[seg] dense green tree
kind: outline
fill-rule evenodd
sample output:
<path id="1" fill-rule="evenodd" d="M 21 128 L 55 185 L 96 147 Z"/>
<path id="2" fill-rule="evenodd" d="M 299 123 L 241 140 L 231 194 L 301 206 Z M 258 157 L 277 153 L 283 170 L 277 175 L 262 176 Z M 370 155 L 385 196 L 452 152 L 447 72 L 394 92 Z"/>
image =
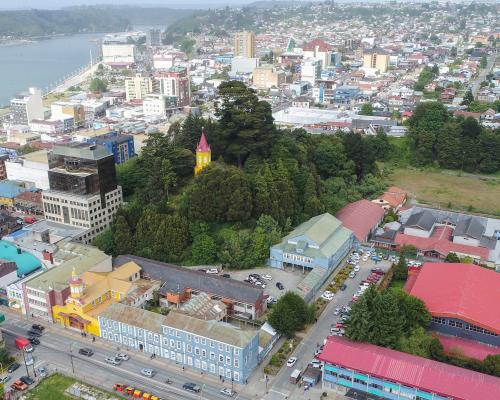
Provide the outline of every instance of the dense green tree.
<path id="1" fill-rule="evenodd" d="M 277 131 L 273 123 L 272 111 L 269 102 L 259 100 L 254 91 L 246 87 L 242 82 L 234 81 L 221 83 L 218 89 L 222 102 L 217 105 L 216 112 L 219 119 L 219 128 L 214 138 L 214 143 L 219 149 L 225 161 L 242 167 L 250 154 L 260 155 L 264 157 L 268 155 L 277 137 Z"/>
<path id="2" fill-rule="evenodd" d="M 435 341 L 440 341 L 430 334 L 425 331 L 423 327 L 418 327 L 413 330 L 409 336 L 407 337 L 402 336 L 399 341 L 397 347 L 400 351 L 418 356 L 427 358 L 431 358 L 432 354 L 432 350 L 435 345 Z"/>
<path id="3" fill-rule="evenodd" d="M 372 315 L 368 303 L 366 295 L 363 295 L 353 304 L 348 321 L 346 324 L 345 331 L 347 337 L 352 340 L 357 341 L 368 341 L 370 338 L 370 334 L 372 330 L 374 321 L 371 319 Z"/>
<path id="4" fill-rule="evenodd" d="M 402 329 L 405 334 L 408 334 L 416 328 L 419 327 L 427 328 L 431 320 L 431 316 L 422 300 L 408 294 L 403 290 L 394 290 L 391 294 L 397 301 L 401 316 Z"/>
<path id="5" fill-rule="evenodd" d="M 215 241 L 212 237 L 207 234 L 202 234 L 195 237 L 191 249 L 191 258 L 194 263 L 206 265 L 207 264 L 211 264 L 215 262 L 217 254 L 217 245 Z"/>
<path id="6" fill-rule="evenodd" d="M 437 135 L 435 148 L 439 165 L 443 168 L 456 169 L 460 168 L 464 150 L 462 148 L 460 126 L 455 122 L 447 122 L 443 127 L 439 135 Z"/>
<path id="7" fill-rule="evenodd" d="M 460 261 L 460 259 L 456 253 L 451 252 L 449 253 L 448 253 L 445 259 L 445 262 L 454 263 L 459 263 Z"/>
<path id="8" fill-rule="evenodd" d="M 402 281 L 406 281 L 408 274 L 407 260 L 404 254 L 400 254 L 400 255 L 398 263 L 395 265 L 393 279 L 395 280 Z"/>
<path id="9" fill-rule="evenodd" d="M 342 138 L 344 148 L 349 159 L 353 161 L 355 165 L 355 171 L 358 178 L 360 180 L 367 174 L 375 171 L 376 169 L 375 163 L 376 157 L 373 147 L 369 143 L 367 139 L 362 137 L 360 133 L 349 132 L 351 133 L 344 134 Z"/>
<path id="10" fill-rule="evenodd" d="M 276 332 L 289 338 L 292 338 L 296 332 L 304 328 L 305 324 L 312 322 L 314 318 L 314 310 L 304 302 L 304 300 L 297 294 L 293 292 L 288 292 L 283 295 L 273 307 L 268 319 L 268 321 L 272 327 L 276 330 Z"/>
<path id="11" fill-rule="evenodd" d="M 318 139 L 312 155 L 313 161 L 320 176 L 325 179 L 335 176 L 340 177 L 348 177 L 354 175 L 354 163 L 348 158 L 341 140 L 337 137 L 330 135 L 324 135 Z"/>
<path id="12" fill-rule="evenodd" d="M 92 245 L 98 248 L 102 251 L 109 255 L 115 255 L 114 246 L 114 235 L 111 228 L 108 228 L 97 236 L 92 242 Z M 129 253 L 131 252 L 126 252 Z"/>
<path id="13" fill-rule="evenodd" d="M 500 377 L 500 355 L 498 354 L 494 355 L 490 354 L 485 358 L 483 362 L 484 370 L 487 373 L 495 376 Z"/>
<path id="14" fill-rule="evenodd" d="M 390 291 L 386 291 L 376 297 L 373 308 L 372 317 L 376 321 L 380 321 L 376 325 L 375 323 L 372 332 L 371 330 L 372 343 L 383 346 L 383 347 L 396 348 L 398 342 L 403 333 L 403 324 L 397 298 Z"/>
<path id="15" fill-rule="evenodd" d="M 373 114 L 373 107 L 371 103 L 364 103 L 362 106 L 359 114 L 361 115 L 372 116 Z"/>
<path id="16" fill-rule="evenodd" d="M 384 161 L 388 159 L 391 155 L 394 150 L 393 146 L 390 142 L 388 136 L 382 129 L 377 132 L 376 136 L 369 136 L 365 139 L 371 147 L 377 160 Z"/>
<path id="17" fill-rule="evenodd" d="M 91 80 L 89 90 L 94 93 L 102 93 L 107 91 L 107 84 L 105 80 L 95 77 Z"/>
<path id="18" fill-rule="evenodd" d="M 131 229 L 126 220 L 123 216 L 118 216 L 114 225 L 113 226 L 113 237 L 114 251 L 117 255 L 122 254 L 128 254 L 133 253 L 134 249 L 134 237 Z"/>

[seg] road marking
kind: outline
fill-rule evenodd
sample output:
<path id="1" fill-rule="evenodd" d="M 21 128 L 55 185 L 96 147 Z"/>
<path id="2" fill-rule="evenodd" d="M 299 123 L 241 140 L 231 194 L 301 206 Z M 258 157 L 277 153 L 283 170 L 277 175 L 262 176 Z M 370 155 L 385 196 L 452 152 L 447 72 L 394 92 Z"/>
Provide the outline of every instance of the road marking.
<path id="1" fill-rule="evenodd" d="M 284 397 L 288 397 L 290 394 L 289 392 L 287 393 L 280 392 L 274 389 L 270 389 L 269 392 L 275 393 L 280 395 Z"/>

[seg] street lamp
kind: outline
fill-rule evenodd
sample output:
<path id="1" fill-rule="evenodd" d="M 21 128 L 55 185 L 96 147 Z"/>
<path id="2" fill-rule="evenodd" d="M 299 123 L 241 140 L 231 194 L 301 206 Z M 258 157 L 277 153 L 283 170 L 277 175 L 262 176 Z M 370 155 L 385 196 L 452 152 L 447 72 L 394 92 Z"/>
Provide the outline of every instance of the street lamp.
<path id="1" fill-rule="evenodd" d="M 70 359 L 72 372 L 73 376 L 75 374 L 74 367 L 73 356 L 72 351 L 72 347 L 75 342 L 71 342 L 70 345 L 69 352 L 70 350 Z"/>
<path id="2" fill-rule="evenodd" d="M 30 376 L 29 373 L 26 357 L 26 350 L 24 349 L 22 350 L 23 358 L 27 374 L 28 378 Z"/>

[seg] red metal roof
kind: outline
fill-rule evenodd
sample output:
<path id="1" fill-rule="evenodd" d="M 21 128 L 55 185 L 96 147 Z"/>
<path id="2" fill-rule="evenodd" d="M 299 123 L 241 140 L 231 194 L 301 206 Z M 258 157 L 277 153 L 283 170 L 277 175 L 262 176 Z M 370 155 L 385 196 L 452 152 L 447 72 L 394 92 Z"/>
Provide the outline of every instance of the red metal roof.
<path id="1" fill-rule="evenodd" d="M 425 263 L 418 274 L 413 285 L 409 290 L 409 294 L 421 299 L 425 304 L 430 313 L 434 316 L 460 319 L 498 334 L 500 334 L 500 313 L 497 307 L 500 301 L 500 274 L 494 271 L 471 264 L 453 263 Z"/>
<path id="2" fill-rule="evenodd" d="M 435 337 L 437 337 L 443 346 L 444 350 L 447 352 L 454 350 L 458 350 L 468 357 L 474 358 L 479 360 L 483 360 L 489 355 L 500 355 L 500 347 L 484 344 L 479 342 L 456 337 L 433 333 Z"/>
<path id="3" fill-rule="evenodd" d="M 408 386 L 459 400 L 500 400 L 500 378 L 472 371 L 435 361 L 385 348 L 366 343 L 352 342 L 342 337 L 329 337 L 322 353 L 317 357 L 322 361 L 358 371 L 376 377 L 393 381 Z"/>
<path id="4" fill-rule="evenodd" d="M 318 46 L 318 50 L 322 52 L 332 51 L 333 50 L 333 46 L 318 38 L 315 39 L 303 45 L 303 50 L 306 51 L 314 51 L 316 47 L 317 46 Z"/>
<path id="5" fill-rule="evenodd" d="M 209 146 L 206 138 L 204 129 L 203 128 L 202 133 L 200 140 L 196 149 L 197 152 L 210 152 L 210 146 Z"/>
<path id="6" fill-rule="evenodd" d="M 438 226 L 434 230 L 431 236 L 427 238 L 404 234 L 398 232 L 395 240 L 395 244 L 400 245 L 412 245 L 422 251 L 434 251 L 445 257 L 451 252 L 465 254 L 478 257 L 484 260 L 488 260 L 490 251 L 488 248 L 465 245 L 455 243 L 450 240 L 453 232 L 453 228 L 449 226 L 446 227 Z"/>
<path id="7" fill-rule="evenodd" d="M 363 199 L 358 201 L 348 204 L 337 213 L 336 216 L 343 224 L 346 227 L 352 231 L 360 242 L 365 242 L 369 233 L 374 227 L 380 223 L 384 216 L 384 209 L 368 200 Z"/>

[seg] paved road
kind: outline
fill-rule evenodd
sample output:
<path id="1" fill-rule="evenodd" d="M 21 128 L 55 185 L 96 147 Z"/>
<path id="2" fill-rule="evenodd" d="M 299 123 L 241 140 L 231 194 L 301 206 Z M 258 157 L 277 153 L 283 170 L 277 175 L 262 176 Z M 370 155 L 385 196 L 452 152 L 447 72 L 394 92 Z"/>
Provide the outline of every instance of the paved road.
<path id="1" fill-rule="evenodd" d="M 131 356 L 130 360 L 124 362 L 119 366 L 113 366 L 104 362 L 105 357 L 116 353 L 118 349 L 108 344 L 100 343 L 100 338 L 96 343 L 92 343 L 88 338 L 82 338 L 77 334 L 61 334 L 57 328 L 47 328 L 39 346 L 35 346 L 34 356 L 36 368 L 41 365 L 47 366 L 51 370 L 64 371 L 65 374 L 72 375 L 73 371 L 78 378 L 107 390 L 112 390 L 113 384 L 121 383 L 133 386 L 159 396 L 163 399 L 203 399 L 218 400 L 228 398 L 218 393 L 223 385 L 213 384 L 213 378 L 200 376 L 193 380 L 194 373 L 181 371 L 180 367 L 170 366 L 166 363 L 159 360 L 150 361 L 148 358 L 131 351 L 124 351 Z M 14 348 L 14 337 L 21 335 L 25 336 L 32 323 L 24 319 L 7 316 L 7 320 L 2 325 L 8 350 Z M 189 393 L 181 388 L 184 382 L 194 382 L 204 389 L 198 395 Z M 152 368 L 159 372 L 151 379 L 141 375 L 140 370 L 145 367 Z M 77 350 L 82 347 L 88 347 L 93 349 L 94 355 L 90 357 L 79 355 Z M 9 385 L 16 379 L 26 374 L 26 369 L 21 361 L 22 367 L 15 371 Z M 173 384 L 164 384 L 167 378 L 172 380 Z M 28 367 L 31 376 L 33 376 L 33 367 Z M 238 399 L 246 399 L 239 395 Z"/>
<path id="2" fill-rule="evenodd" d="M 492 69 L 495 64 L 495 62 L 497 54 L 493 52 L 488 58 L 487 67 L 480 72 L 479 75 L 472 85 L 472 92 L 475 98 L 480 88 L 480 83 L 484 81 L 486 77 L 487 74 L 491 72 Z"/>
<path id="3" fill-rule="evenodd" d="M 314 353 L 318 344 L 322 345 L 324 340 L 330 333 L 331 324 L 338 322 L 340 317 L 333 315 L 335 308 L 347 305 L 351 300 L 353 295 L 358 289 L 360 284 L 371 272 L 375 265 L 372 260 L 366 262 L 360 261 L 360 270 L 356 277 L 352 279 L 348 278 L 346 282 L 347 286 L 346 291 L 338 291 L 333 299 L 326 308 L 318 321 L 299 345 L 293 354 L 298 360 L 294 368 L 288 368 L 284 366 L 272 381 L 268 394 L 263 398 L 270 400 L 278 400 L 302 398 L 309 398 L 310 394 L 290 383 L 288 380 L 292 370 L 297 368 L 303 370 L 314 357 Z M 386 270 L 389 268 L 389 261 L 383 261 L 376 266 Z"/>

